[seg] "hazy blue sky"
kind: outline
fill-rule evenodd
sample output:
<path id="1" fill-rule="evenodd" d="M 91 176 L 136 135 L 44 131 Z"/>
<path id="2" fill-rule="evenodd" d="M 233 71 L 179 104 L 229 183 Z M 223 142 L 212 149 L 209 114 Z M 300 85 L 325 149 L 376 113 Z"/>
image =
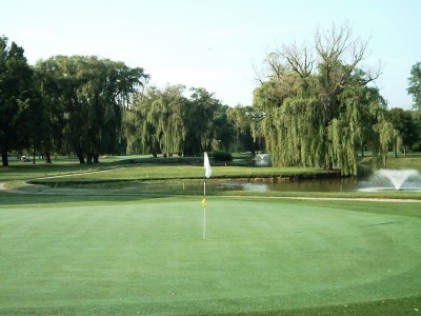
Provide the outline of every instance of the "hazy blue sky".
<path id="1" fill-rule="evenodd" d="M 411 108 L 412 102 L 406 91 L 411 67 L 421 59 L 421 0 L 366 0 L 340 1 L 316 0 L 312 1 L 254 0 L 54 0 L 0 0 L 0 33 L 24 48 L 26 57 L 30 63 L 56 55 L 91 55 L 122 61 L 132 67 L 143 67 L 152 77 L 150 84 L 163 88 L 167 84 L 183 84 L 189 87 L 203 87 L 228 105 L 251 105 L 253 89 L 257 86 L 253 65 L 260 69 L 266 53 L 293 43 L 311 42 L 316 29 L 327 30 L 332 24 L 341 25 L 347 22 L 352 28 L 356 36 L 368 41 L 368 57 L 364 62 L 365 67 L 376 68 L 381 60 L 383 73 L 376 83 L 391 107 Z"/>

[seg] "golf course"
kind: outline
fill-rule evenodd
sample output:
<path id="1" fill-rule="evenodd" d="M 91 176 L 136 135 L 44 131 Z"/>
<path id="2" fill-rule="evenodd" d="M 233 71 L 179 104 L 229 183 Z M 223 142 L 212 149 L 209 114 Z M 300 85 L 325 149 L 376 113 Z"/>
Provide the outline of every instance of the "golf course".
<path id="1" fill-rule="evenodd" d="M 340 192 L 336 193 L 282 192 L 207 192 L 206 207 L 206 235 L 204 239 L 203 178 L 203 165 L 189 165 L 129 164 L 105 162 L 98 167 L 81 166 L 73 162 L 35 165 L 16 162 L 1 170 L 0 215 L 0 315 L 419 315 L 421 308 L 421 192 Z M 323 175 L 323 170 L 296 168 L 261 168 L 213 166 L 213 177 L 205 180 L 210 184 L 222 176 L 251 177 L 274 175 Z M 146 181 L 168 185 L 168 189 L 149 190 Z M 192 189 L 184 189 L 184 183 L 193 183 Z"/>

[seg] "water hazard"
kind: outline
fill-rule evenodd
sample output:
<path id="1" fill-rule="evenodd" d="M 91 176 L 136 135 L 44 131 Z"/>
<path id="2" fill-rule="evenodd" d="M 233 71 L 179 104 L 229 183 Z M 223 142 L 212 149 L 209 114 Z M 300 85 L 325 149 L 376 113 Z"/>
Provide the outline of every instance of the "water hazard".
<path id="1" fill-rule="evenodd" d="M 364 191 L 368 192 L 385 191 L 393 191 L 397 190 L 421 192 L 421 175 L 419 171 L 415 170 L 406 171 L 398 170 L 393 171 L 379 170 L 368 176 L 361 177 L 339 178 L 329 178 L 296 180 L 281 182 L 272 181 L 271 179 L 261 179 L 252 181 L 235 179 L 221 179 L 211 178 L 206 180 L 207 192 L 228 191 L 269 192 L 277 191 L 280 192 L 343 192 Z M 97 183 L 68 183 L 63 186 L 90 191 L 92 190 L 97 192 L 119 194 L 136 194 L 140 192 L 151 194 L 153 193 L 190 194 L 201 194 L 203 191 L 203 179 L 171 179 L 173 180 L 151 181 L 116 181 Z"/>

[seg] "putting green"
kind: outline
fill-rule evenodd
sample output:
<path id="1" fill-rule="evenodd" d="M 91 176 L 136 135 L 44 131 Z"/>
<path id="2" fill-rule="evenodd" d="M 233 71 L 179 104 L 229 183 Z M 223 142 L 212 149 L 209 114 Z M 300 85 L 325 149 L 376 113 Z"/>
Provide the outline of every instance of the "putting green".
<path id="1" fill-rule="evenodd" d="M 367 212 L 355 212 L 348 209 L 352 202 L 333 203 L 319 201 L 245 200 L 212 197 L 208 199 L 206 240 L 202 240 L 202 210 L 199 199 L 175 198 L 89 206 L 69 206 L 65 204 L 30 208 L 22 207 L 4 208 L 0 210 L 0 243 L 1 247 L 0 270 L 0 314 L 16 313 L 41 314 L 75 313 L 80 314 L 118 313 L 151 315 L 243 312 L 277 310 L 405 297 L 421 294 L 421 254 L 419 245 L 421 240 L 421 220 L 412 217 L 371 213 L 369 207 L 381 207 L 382 203 L 355 202 L 367 206 Z"/>

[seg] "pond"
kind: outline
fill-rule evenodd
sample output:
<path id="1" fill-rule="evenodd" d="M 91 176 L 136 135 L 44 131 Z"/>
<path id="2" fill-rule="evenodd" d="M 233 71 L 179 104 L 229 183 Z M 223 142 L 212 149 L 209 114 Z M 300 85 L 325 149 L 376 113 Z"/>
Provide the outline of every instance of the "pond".
<path id="1" fill-rule="evenodd" d="M 206 180 L 206 189 L 208 193 L 224 191 L 239 191 L 262 192 L 278 191 L 293 192 L 338 192 L 353 191 L 358 188 L 358 180 L 353 178 L 337 179 L 317 179 L 281 182 L 272 182 L 263 180 L 259 181 L 253 181 L 229 179 L 219 179 L 211 178 Z M 80 183 L 71 183 L 71 182 L 51 184 L 54 188 L 68 188 L 82 190 L 86 193 L 100 192 L 103 194 L 135 194 L 140 193 L 155 194 L 167 193 L 174 194 L 201 194 L 203 191 L 203 179 L 173 180 L 151 181 L 117 181 L 94 183 L 90 182 Z"/>
<path id="2" fill-rule="evenodd" d="M 212 189 L 223 191 L 229 191 L 236 190 L 261 192 L 274 191 L 297 192 L 342 192 L 353 191 L 358 188 L 358 180 L 355 178 L 332 178 L 328 179 L 311 179 L 280 182 L 273 182 L 263 181 L 259 182 L 239 181 L 234 180 L 228 181 L 214 181 L 209 184 L 210 189 Z"/>
<path id="3" fill-rule="evenodd" d="M 396 190 L 417 191 L 421 191 L 421 175 L 419 171 L 415 170 L 378 170 L 371 174 L 359 177 L 339 178 L 328 178 L 282 181 L 271 181 L 271 179 L 257 179 L 253 180 L 231 179 L 221 179 L 211 178 L 206 180 L 206 188 L 208 193 L 226 191 L 272 192 L 270 191 L 287 192 L 341 192 L 364 191 L 392 191 Z M 203 191 L 203 179 L 171 179 L 169 180 L 143 181 L 141 180 L 75 183 L 70 182 L 50 184 L 55 187 L 65 187 L 83 190 L 87 193 L 92 192 L 100 192 L 103 194 L 136 194 L 140 193 L 155 194 L 201 194 Z M 399 186 L 395 183 L 398 182 Z"/>

